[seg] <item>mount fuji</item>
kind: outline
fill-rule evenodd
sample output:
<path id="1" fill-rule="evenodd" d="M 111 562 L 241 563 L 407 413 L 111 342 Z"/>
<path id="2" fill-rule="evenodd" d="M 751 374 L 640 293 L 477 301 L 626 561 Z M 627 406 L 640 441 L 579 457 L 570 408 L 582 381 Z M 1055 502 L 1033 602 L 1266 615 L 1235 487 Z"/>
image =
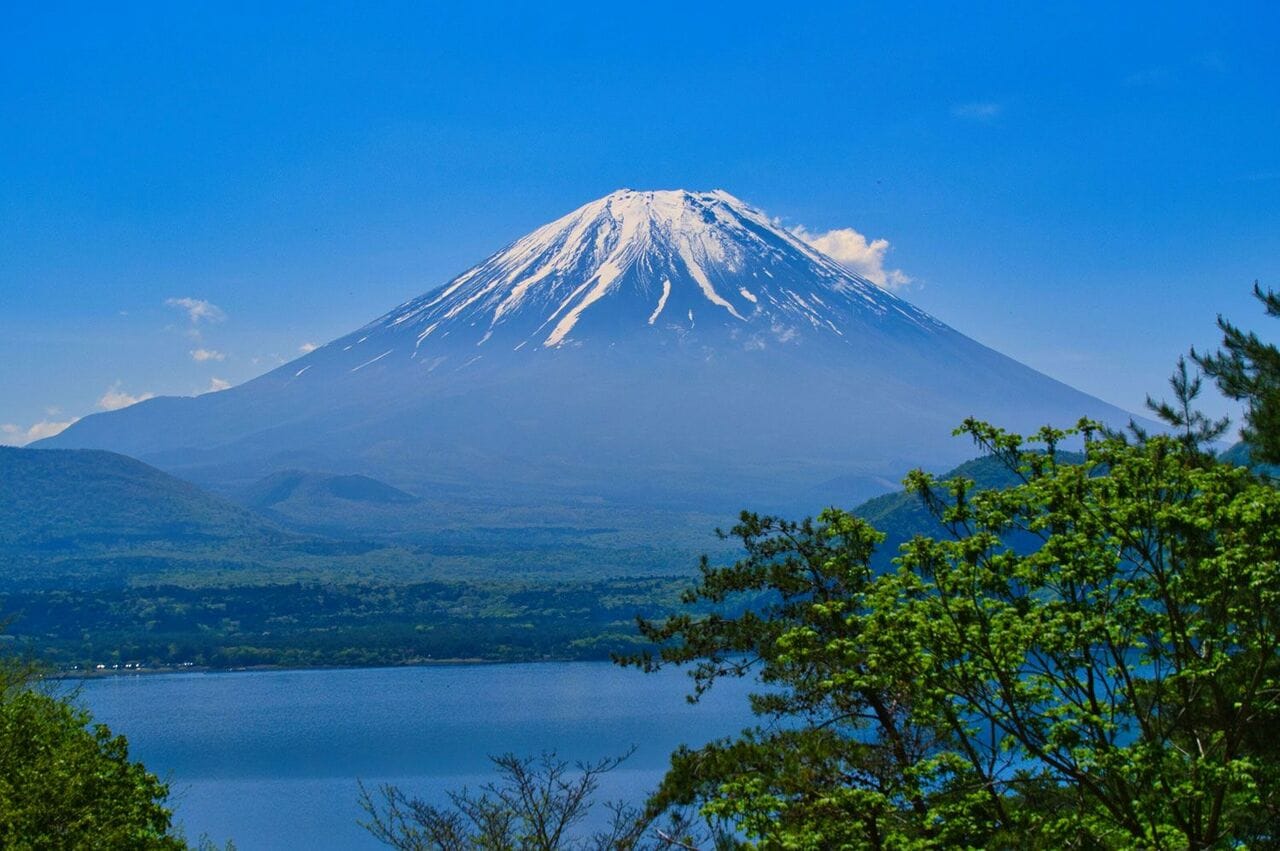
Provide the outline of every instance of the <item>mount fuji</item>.
<path id="1" fill-rule="evenodd" d="M 815 510 L 828 501 L 855 501 L 891 487 L 910 466 L 947 467 L 972 455 L 972 448 L 949 432 L 971 414 L 1015 430 L 1069 424 L 1086 415 L 1120 426 L 1130 415 L 985 347 L 821 253 L 758 210 L 724 192 L 620 190 L 527 234 L 459 276 L 347 335 L 236 388 L 192 398 L 165 397 L 85 418 L 40 446 L 108 449 L 131 455 L 196 482 L 233 487 L 286 468 L 372 475 L 409 491 L 540 504 L 626 503 L 735 509 L 744 505 Z"/>

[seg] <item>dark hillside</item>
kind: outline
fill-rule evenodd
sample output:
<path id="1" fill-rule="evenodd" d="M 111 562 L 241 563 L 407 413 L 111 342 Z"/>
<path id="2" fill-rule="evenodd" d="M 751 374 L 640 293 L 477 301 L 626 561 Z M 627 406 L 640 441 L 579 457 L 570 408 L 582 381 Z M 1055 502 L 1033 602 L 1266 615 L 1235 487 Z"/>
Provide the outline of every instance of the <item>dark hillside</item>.
<path id="1" fill-rule="evenodd" d="M 0 550 L 25 549 L 72 549 L 91 546 L 161 542 L 168 544 L 254 539 L 264 542 L 278 540 L 284 533 L 274 524 L 230 502 L 127 456 L 96 450 L 37 450 L 0 447 Z"/>

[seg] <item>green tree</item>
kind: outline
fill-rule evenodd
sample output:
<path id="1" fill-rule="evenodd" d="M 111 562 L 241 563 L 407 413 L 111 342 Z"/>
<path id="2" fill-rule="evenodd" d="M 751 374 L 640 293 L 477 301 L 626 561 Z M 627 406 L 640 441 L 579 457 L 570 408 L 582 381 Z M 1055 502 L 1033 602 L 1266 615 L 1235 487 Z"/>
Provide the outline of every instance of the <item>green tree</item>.
<path id="1" fill-rule="evenodd" d="M 1264 343 L 1254 332 L 1245 332 L 1219 315 L 1218 325 L 1223 334 L 1223 348 L 1206 355 L 1199 355 L 1193 350 L 1192 357 L 1207 374 L 1214 379 L 1221 391 L 1229 398 L 1247 403 L 1242 436 L 1251 449 L 1252 459 L 1269 464 L 1280 464 L 1280 352 L 1275 345 Z M 1280 317 L 1280 295 L 1269 289 L 1265 291 L 1255 281 L 1254 294 L 1270 317 Z"/>
<path id="2" fill-rule="evenodd" d="M 32 670 L 8 659 L 0 662 L 0 847 L 11 849 L 58 849 L 186 849 L 186 843 L 172 832 L 171 814 L 164 804 L 168 788 L 139 763 L 130 761 L 125 737 L 112 734 L 105 725 L 94 725 L 88 712 L 66 698 L 43 689 Z"/>
<path id="3" fill-rule="evenodd" d="M 746 512 L 728 535 L 738 538 L 748 555 L 729 567 L 702 562 L 700 582 L 685 601 L 711 613 L 679 615 L 662 622 L 640 621 L 641 632 L 662 647 L 659 655 L 628 660 L 651 671 L 666 664 L 692 664 L 695 701 L 720 678 L 755 674 L 766 689 L 750 698 L 763 723 L 738 737 L 675 752 L 671 769 L 648 806 L 651 819 L 672 807 L 696 805 L 716 828 L 740 832 L 761 847 L 806 849 L 989 845 L 998 832 L 997 802 L 971 774 L 968 761 L 953 749 L 953 732 L 960 720 L 919 686 L 930 665 L 916 631 L 900 620 L 895 589 L 873 573 L 869 559 L 881 535 L 857 517 L 831 508 L 817 519 L 796 523 Z M 757 602 L 739 611 L 743 598 Z"/>
<path id="4" fill-rule="evenodd" d="M 1174 393 L 1174 401 L 1156 400 L 1149 395 L 1146 400 L 1146 407 L 1170 426 L 1174 435 L 1192 452 L 1209 452 L 1212 444 L 1226 434 L 1230 426 L 1230 419 L 1226 417 L 1215 420 L 1211 419 L 1195 406 L 1196 400 L 1201 394 L 1203 381 L 1201 373 L 1191 374 L 1188 369 L 1185 357 L 1179 356 L 1173 376 L 1168 381 Z M 1129 427 L 1132 434 L 1140 440 L 1148 440 L 1150 435 L 1132 420 Z"/>
<path id="5" fill-rule="evenodd" d="M 1182 435 L 1129 442 L 1086 422 L 1070 432 L 1044 430 L 1031 442 L 972 420 L 961 429 L 1017 474 L 1019 484 L 1003 490 L 977 491 L 963 478 L 940 483 L 918 471 L 907 480 L 952 531 L 948 539 L 918 537 L 904 546 L 894 571 L 874 576 L 868 562 L 878 534 L 863 522 L 835 509 L 800 525 L 747 514 L 733 531 L 748 555 L 729 568 L 703 564 L 701 580 L 687 600 L 714 610 L 640 625 L 662 647 L 658 657 L 634 660 L 646 666 L 692 663 L 695 698 L 721 677 L 757 673 L 765 688 L 752 702 L 763 723 L 738 737 L 678 752 L 649 812 L 690 804 L 760 848 L 1048 847 L 1151 848 L 1271 847 L 1280 843 L 1280 760 L 1274 733 L 1280 725 L 1280 493 L 1244 470 L 1215 462 Z M 1067 464 L 1055 450 L 1067 436 L 1084 440 L 1084 460 Z M 1039 541 L 1032 548 L 1011 548 L 1011 533 Z"/>

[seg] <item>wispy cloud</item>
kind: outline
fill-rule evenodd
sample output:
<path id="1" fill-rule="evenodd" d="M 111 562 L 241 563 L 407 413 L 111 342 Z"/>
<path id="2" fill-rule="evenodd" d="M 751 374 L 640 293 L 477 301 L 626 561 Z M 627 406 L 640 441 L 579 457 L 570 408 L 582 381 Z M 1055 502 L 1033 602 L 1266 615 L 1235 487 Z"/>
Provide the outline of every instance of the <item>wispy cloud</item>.
<path id="1" fill-rule="evenodd" d="M 887 239 L 868 240 L 864 235 L 850 227 L 835 229 L 820 233 L 811 232 L 802 226 L 791 227 L 791 232 L 811 246 L 835 260 L 853 272 L 886 289 L 896 290 L 911 284 L 913 279 L 899 269 L 885 269 L 885 259 L 892 246 Z"/>
<path id="2" fill-rule="evenodd" d="M 298 347 L 298 351 L 303 354 L 307 354 L 317 349 L 318 345 L 311 342 L 305 342 Z"/>
<path id="3" fill-rule="evenodd" d="M 0 424 L 0 445 L 15 446 L 24 446 L 32 442 L 57 435 L 80 419 L 74 417 L 64 421 L 40 421 L 26 428 L 10 423 Z"/>
<path id="4" fill-rule="evenodd" d="M 226 316 L 225 312 L 216 305 L 206 300 L 188 297 L 170 298 L 165 301 L 166 305 L 185 311 L 193 324 L 197 324 L 202 321 L 213 322 L 219 322 L 225 320 Z"/>
<path id="5" fill-rule="evenodd" d="M 224 361 L 226 357 L 225 353 L 210 349 L 201 348 L 190 351 L 191 358 L 197 362 L 220 361 Z"/>
<path id="6" fill-rule="evenodd" d="M 97 405 L 101 409 L 107 411 L 118 410 L 152 398 L 156 395 L 150 392 L 146 392 L 136 395 L 129 394 L 121 389 L 121 382 L 117 380 L 104 394 L 98 401 Z"/>
<path id="7" fill-rule="evenodd" d="M 951 109 L 952 116 L 956 118 L 973 121 L 988 122 L 998 118 L 1004 111 L 1004 105 L 995 101 L 975 101 L 954 104 Z"/>
<path id="8" fill-rule="evenodd" d="M 214 377 L 210 379 L 210 384 L 205 393 L 210 393 L 217 392 L 228 389 L 232 386 L 230 382 L 220 378 Z"/>

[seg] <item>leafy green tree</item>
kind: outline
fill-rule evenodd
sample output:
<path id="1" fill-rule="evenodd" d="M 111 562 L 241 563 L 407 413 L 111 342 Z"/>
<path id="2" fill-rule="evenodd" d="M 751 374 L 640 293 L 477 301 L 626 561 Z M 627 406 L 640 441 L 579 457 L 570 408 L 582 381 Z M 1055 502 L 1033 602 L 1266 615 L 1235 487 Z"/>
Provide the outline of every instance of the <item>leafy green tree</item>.
<path id="1" fill-rule="evenodd" d="M 665 664 L 692 664 L 695 701 L 720 678 L 755 673 L 766 689 L 752 696 L 753 709 L 765 722 L 735 738 L 674 753 L 671 769 L 648 807 L 651 818 L 672 807 L 695 805 L 719 828 L 736 830 L 765 848 L 838 848 L 984 845 L 995 835 L 992 802 L 951 748 L 951 730 L 957 723 L 918 687 L 930 663 L 911 631 L 892 619 L 893 596 L 870 568 L 870 557 L 881 536 L 864 521 L 833 508 L 814 520 L 796 523 L 746 512 L 730 534 L 740 540 L 747 556 L 730 567 L 716 567 L 703 559 L 701 581 L 685 601 L 713 613 L 680 615 L 661 622 L 640 621 L 643 634 L 663 646 L 659 657 L 642 656 L 630 661 L 651 671 Z M 738 614 L 728 614 L 744 596 L 761 601 Z"/>
<path id="2" fill-rule="evenodd" d="M 43 689 L 32 670 L 8 659 L 0 662 L 0 848 L 13 849 L 178 849 L 188 847 L 172 830 L 171 812 L 164 806 L 168 788 L 139 763 L 130 761 L 125 737 L 112 734 L 104 724 L 93 725 L 89 713 L 66 698 Z"/>
<path id="3" fill-rule="evenodd" d="M 1242 437 L 1250 446 L 1253 459 L 1267 464 L 1280 464 L 1280 348 L 1264 342 L 1253 332 L 1245 332 L 1219 315 L 1218 325 L 1224 336 L 1222 349 L 1206 355 L 1199 355 L 1193 350 L 1192 357 L 1207 374 L 1214 379 L 1221 391 L 1229 398 L 1247 403 Z M 1269 289 L 1265 291 L 1255 281 L 1253 294 L 1263 305 L 1268 316 L 1280 317 L 1280 295 Z"/>
<path id="4" fill-rule="evenodd" d="M 932 659 L 923 682 L 970 723 L 958 741 L 1009 756 L 1014 771 L 987 772 L 992 784 L 1019 798 L 1025 782 L 1069 793 L 1048 813 L 1031 813 L 1034 830 L 1055 845 L 1069 843 L 1108 847 L 1202 848 L 1278 841 L 1273 825 L 1280 822 L 1280 773 L 1265 731 L 1280 728 L 1280 493 L 1243 470 L 1214 462 L 1178 438 L 1155 437 L 1133 446 L 1082 423 L 1086 460 L 1080 465 L 1059 465 L 1051 452 L 1028 451 L 1020 438 L 972 421 L 965 429 L 985 448 L 1026 473 L 1019 487 L 969 495 L 963 482 L 952 485 L 944 516 L 957 532 L 952 540 L 917 539 L 902 553 L 898 600 Z M 1001 535 L 1011 527 L 1040 535 L 1041 547 L 1023 556 L 1002 545 Z M 926 499 L 936 499 L 930 477 L 916 472 L 909 481 Z M 1066 434 L 1045 429 L 1039 439 L 1050 449 Z"/>
<path id="5" fill-rule="evenodd" d="M 1031 442 L 971 420 L 961 429 L 1016 473 L 1018 485 L 979 493 L 963 477 L 940 483 L 918 471 L 907 480 L 953 533 L 943 540 L 918 537 L 904 546 L 895 571 L 875 576 L 868 565 L 878 534 L 866 524 L 838 510 L 799 524 L 745 514 L 734 531 L 747 556 L 729 568 L 703 564 L 701 580 L 686 600 L 714 610 L 640 625 L 645 635 L 662 646 L 658 657 L 634 660 L 650 669 L 666 664 L 693 664 L 694 699 L 721 677 L 757 673 L 765 688 L 752 702 L 763 723 L 738 737 L 678 752 L 648 814 L 691 804 L 756 847 L 789 849 L 969 847 L 1205 848 L 1280 845 L 1280 756 L 1274 734 L 1280 724 L 1280 494 L 1242 469 L 1214 462 L 1184 435 L 1129 442 L 1086 422 L 1070 432 L 1044 430 Z M 1084 460 L 1067 464 L 1056 449 L 1069 435 L 1084 439 Z M 1009 547 L 1010 533 L 1039 540 L 1030 549 Z"/>

